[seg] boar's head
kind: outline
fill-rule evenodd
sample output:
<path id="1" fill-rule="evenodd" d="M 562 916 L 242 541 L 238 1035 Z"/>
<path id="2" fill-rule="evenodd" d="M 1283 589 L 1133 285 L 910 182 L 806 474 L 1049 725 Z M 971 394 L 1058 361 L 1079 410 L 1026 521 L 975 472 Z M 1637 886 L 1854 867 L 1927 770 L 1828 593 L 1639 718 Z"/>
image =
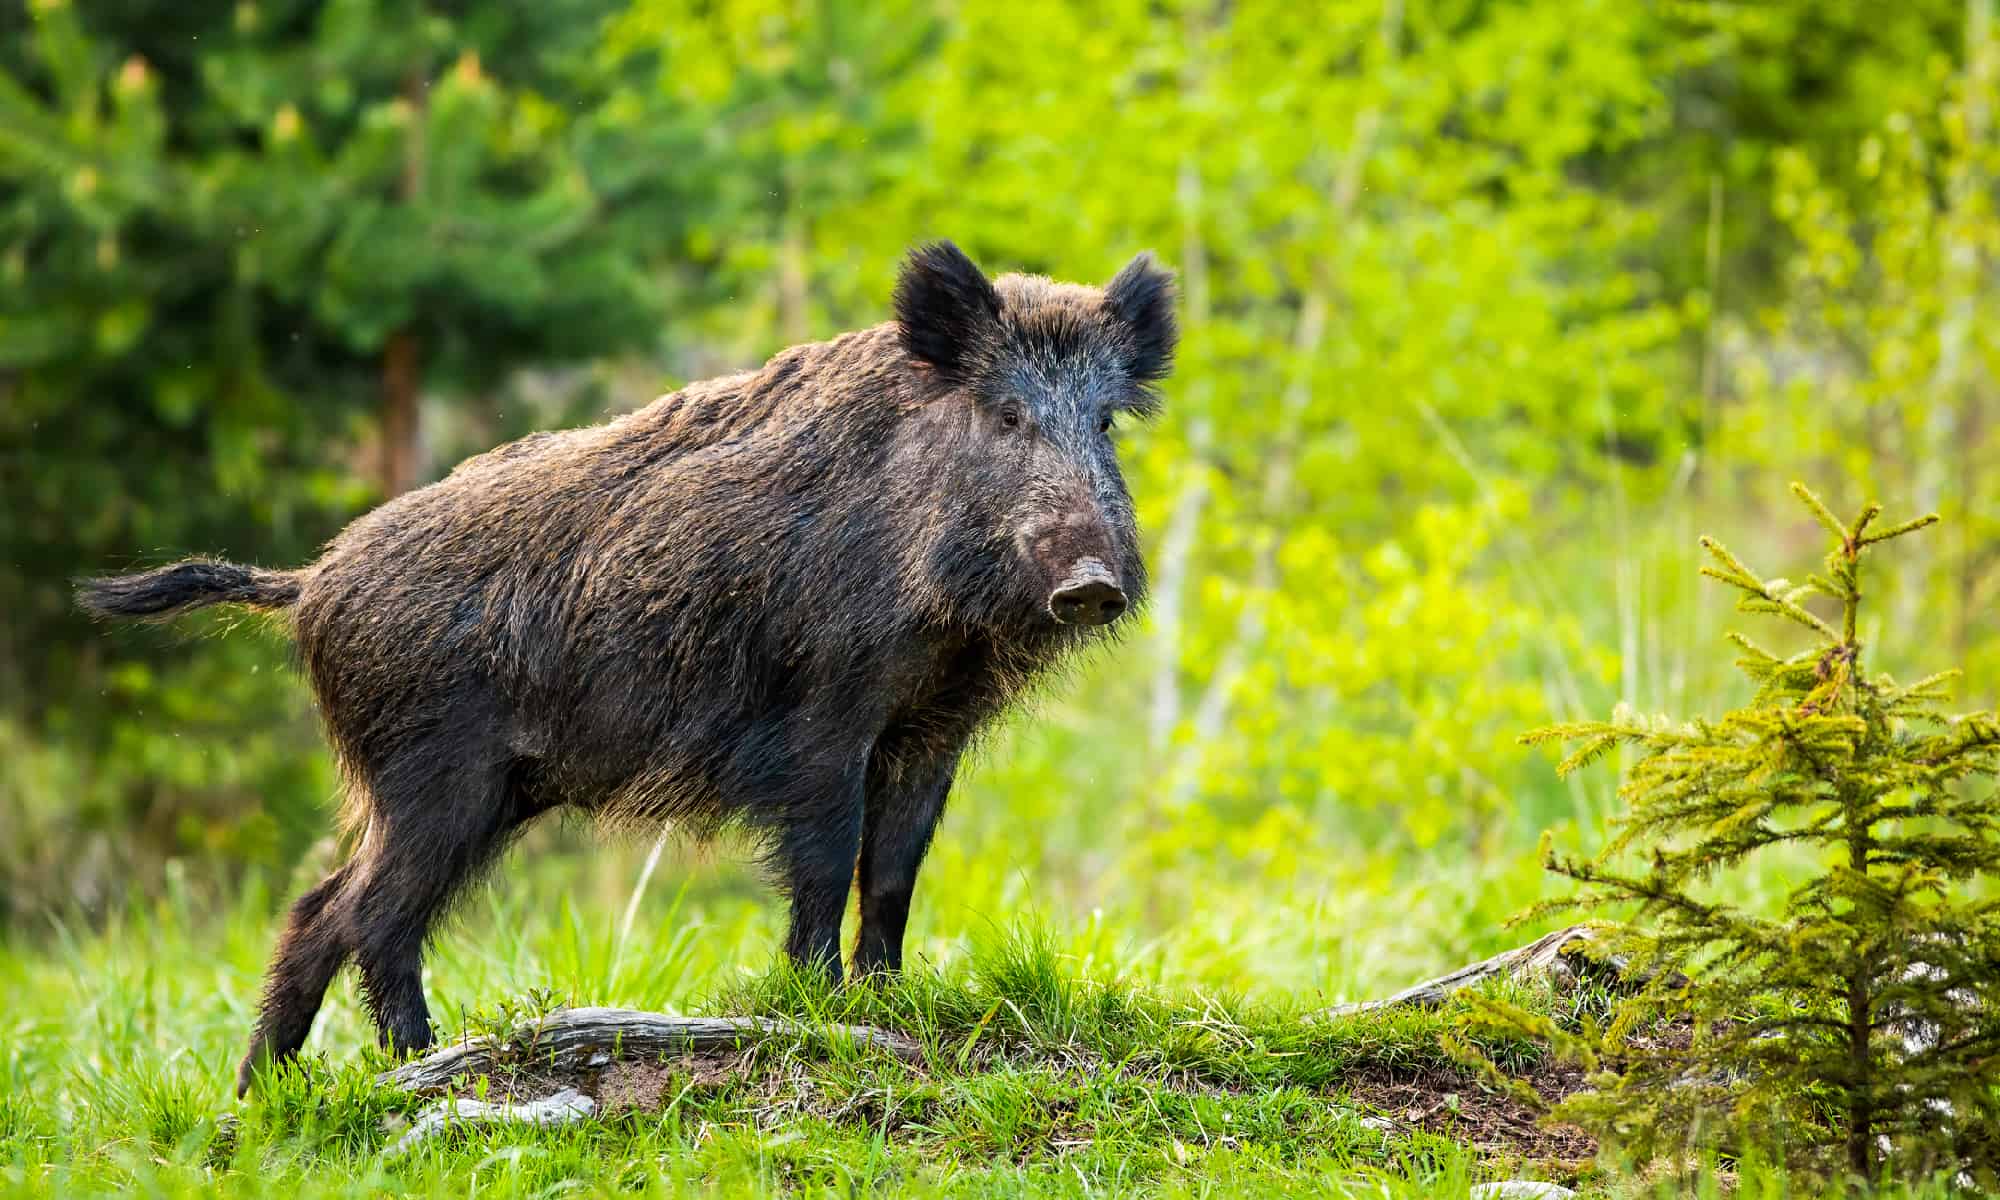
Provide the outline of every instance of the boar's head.
<path id="1" fill-rule="evenodd" d="M 954 539 L 947 571 L 963 574 L 960 591 L 979 593 L 991 619 L 1084 627 L 1109 625 L 1137 606 L 1145 594 L 1145 574 L 1130 495 L 1121 473 L 1114 432 L 1121 421 L 1149 418 L 1159 407 L 1156 386 L 1170 371 L 1176 338 L 1172 276 L 1142 253 L 1101 289 L 1015 274 L 990 280 L 954 244 L 939 241 L 911 252 L 896 286 L 895 305 L 904 350 L 929 379 L 947 446 L 937 447 L 956 497 L 950 509 L 965 526 Z"/>

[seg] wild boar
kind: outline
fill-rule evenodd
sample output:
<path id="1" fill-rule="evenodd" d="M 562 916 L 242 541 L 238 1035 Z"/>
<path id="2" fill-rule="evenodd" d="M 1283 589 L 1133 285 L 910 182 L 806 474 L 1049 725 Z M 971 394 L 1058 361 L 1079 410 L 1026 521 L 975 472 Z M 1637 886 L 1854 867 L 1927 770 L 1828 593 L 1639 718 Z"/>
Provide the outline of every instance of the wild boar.
<path id="1" fill-rule="evenodd" d="M 1112 432 L 1120 418 L 1152 415 L 1177 342 L 1171 276 L 1142 254 L 1101 289 L 1015 274 L 989 279 L 950 242 L 911 251 L 895 284 L 895 321 L 780 353 L 759 370 L 693 384 L 601 426 L 532 435 L 463 462 L 444 480 L 393 499 L 351 523 L 313 564 L 285 572 L 204 559 L 80 583 L 80 603 L 100 615 L 158 617 L 213 603 L 282 610 L 347 782 L 351 858 L 295 903 L 275 953 L 238 1091 L 247 1091 L 256 1064 L 297 1053 L 334 974 L 352 957 L 382 1043 L 406 1053 L 433 1039 L 420 971 L 425 940 L 450 901 L 534 817 L 565 805 L 623 822 L 671 822 L 700 836 L 734 825 L 757 837 L 791 906 L 787 954 L 839 979 L 841 920 L 857 876 L 861 895 L 856 973 L 897 971 L 915 880 L 968 742 L 1048 669 L 1099 637 L 1146 594 L 1139 539 Z"/>

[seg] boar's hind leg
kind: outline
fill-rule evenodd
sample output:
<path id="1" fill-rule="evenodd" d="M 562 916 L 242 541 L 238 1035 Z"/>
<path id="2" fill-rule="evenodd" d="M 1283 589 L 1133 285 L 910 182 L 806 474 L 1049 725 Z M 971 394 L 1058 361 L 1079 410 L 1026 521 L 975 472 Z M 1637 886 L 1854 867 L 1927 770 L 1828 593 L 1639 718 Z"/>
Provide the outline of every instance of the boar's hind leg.
<path id="1" fill-rule="evenodd" d="M 456 896 L 499 852 L 510 830 L 523 818 L 503 763 L 489 760 L 482 740 L 470 746 L 443 746 L 441 737 L 411 748 L 395 769 L 379 773 L 370 783 L 375 802 L 349 917 L 364 996 L 384 1049 L 405 1053 L 429 1048 L 433 1039 L 421 976 L 423 948 L 435 923 Z"/>
<path id="2" fill-rule="evenodd" d="M 940 764 L 905 770 L 888 769 L 888 763 L 878 758 L 878 770 L 871 773 L 859 866 L 861 925 L 855 961 L 856 975 L 896 972 L 901 970 L 903 940 L 916 879 L 952 785 L 956 763 L 955 753 Z"/>
<path id="3" fill-rule="evenodd" d="M 308 1035 L 328 985 L 350 953 L 341 908 L 343 893 L 355 873 L 352 861 L 333 872 L 294 904 L 267 973 L 259 1016 L 249 1049 L 237 1073 L 237 1095 L 246 1095 L 257 1067 L 265 1061 L 282 1062 L 296 1054 Z"/>

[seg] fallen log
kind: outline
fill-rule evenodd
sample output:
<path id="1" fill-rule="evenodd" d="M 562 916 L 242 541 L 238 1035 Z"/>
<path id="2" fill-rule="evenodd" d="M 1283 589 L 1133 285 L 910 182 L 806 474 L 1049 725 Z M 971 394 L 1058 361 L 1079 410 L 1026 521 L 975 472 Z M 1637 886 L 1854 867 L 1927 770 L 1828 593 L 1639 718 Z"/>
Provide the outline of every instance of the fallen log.
<path id="1" fill-rule="evenodd" d="M 385 1156 L 396 1157 L 406 1153 L 421 1143 L 459 1126 L 486 1124 L 523 1124 L 550 1127 L 587 1119 L 597 1111 L 596 1101 L 572 1088 L 564 1088 L 551 1096 L 532 1102 L 489 1102 L 468 1098 L 443 1099 L 425 1110 L 399 1139 L 383 1151 Z"/>
<path id="2" fill-rule="evenodd" d="M 570 1072 L 603 1066 L 619 1058 L 628 1060 L 738 1049 L 756 1042 L 782 1038 L 805 1040 L 834 1038 L 878 1048 L 911 1062 L 921 1058 L 921 1046 L 903 1034 L 867 1026 L 815 1026 L 793 1021 L 751 1017 L 680 1017 L 620 1008 L 588 1007 L 561 1010 L 520 1026 L 502 1037 L 471 1037 L 379 1075 L 378 1082 L 414 1091 L 440 1090 L 460 1075 L 490 1073 L 506 1062 Z"/>

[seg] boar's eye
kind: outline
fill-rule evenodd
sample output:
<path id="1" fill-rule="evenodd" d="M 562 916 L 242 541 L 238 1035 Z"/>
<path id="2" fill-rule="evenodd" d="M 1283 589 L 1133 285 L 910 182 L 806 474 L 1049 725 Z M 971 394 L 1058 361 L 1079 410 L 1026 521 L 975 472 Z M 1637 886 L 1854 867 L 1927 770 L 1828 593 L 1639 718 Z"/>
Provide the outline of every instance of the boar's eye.
<path id="1" fill-rule="evenodd" d="M 1106 434 L 1110 432 L 1114 424 L 1114 416 L 1108 411 L 1101 416 L 1098 427 L 1099 434 Z"/>
<path id="2" fill-rule="evenodd" d="M 1001 426 L 1009 430 L 1019 429 L 1022 422 L 1021 410 L 1015 407 L 1009 406 L 1002 409 L 1000 413 Z"/>

